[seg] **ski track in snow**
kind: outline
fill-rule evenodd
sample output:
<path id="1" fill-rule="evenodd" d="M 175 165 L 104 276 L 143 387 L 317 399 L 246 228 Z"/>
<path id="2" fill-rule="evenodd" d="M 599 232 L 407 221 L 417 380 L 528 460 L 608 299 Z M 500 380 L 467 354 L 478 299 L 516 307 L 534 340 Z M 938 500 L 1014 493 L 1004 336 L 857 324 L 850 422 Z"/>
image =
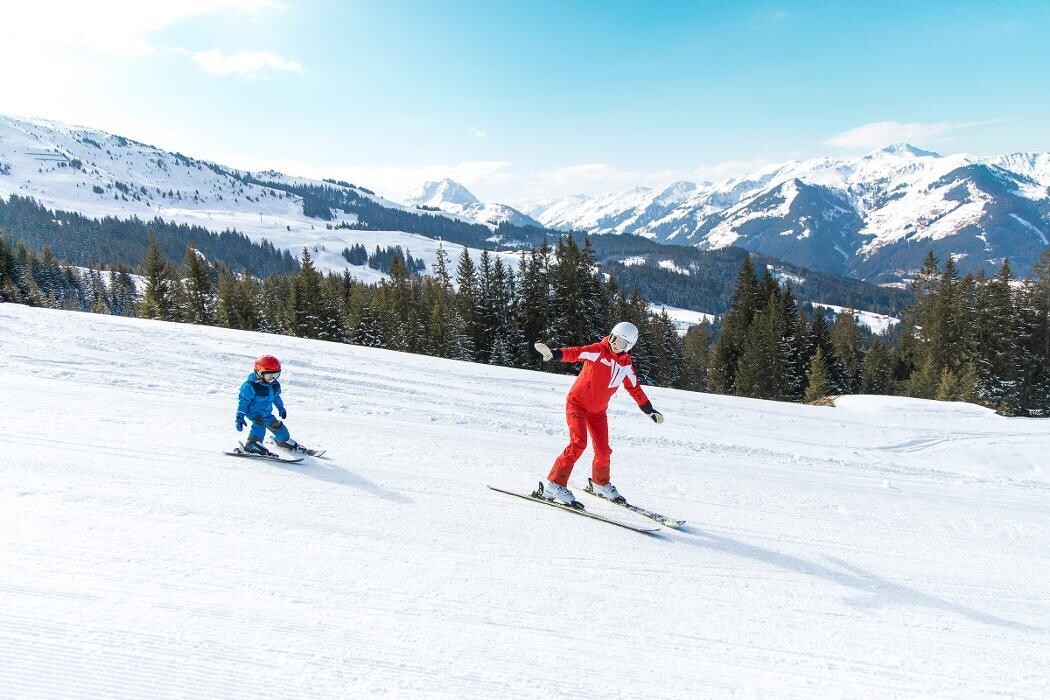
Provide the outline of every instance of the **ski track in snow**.
<path id="1" fill-rule="evenodd" d="M 883 397 L 843 397 L 834 409 L 656 389 L 647 390 L 668 421 L 654 427 L 624 395 L 612 399 L 613 480 L 636 503 L 690 521 L 685 529 L 647 537 L 490 492 L 484 484 L 531 490 L 565 444 L 564 396 L 572 378 L 277 336 L 4 305 L 0 307 L 0 382 L 6 399 L 0 461 L 0 697 L 418 697 L 1044 697 L 1050 682 L 1050 479 L 1044 465 L 1045 421 L 1001 418 L 979 407 Z M 328 459 L 281 465 L 222 456 L 242 435 L 232 429 L 237 389 L 258 354 L 279 355 L 289 427 L 304 444 L 329 448 Z M 634 522 L 650 522 L 590 498 L 587 508 Z M 589 474 L 588 451 L 570 483 L 579 489 Z"/>

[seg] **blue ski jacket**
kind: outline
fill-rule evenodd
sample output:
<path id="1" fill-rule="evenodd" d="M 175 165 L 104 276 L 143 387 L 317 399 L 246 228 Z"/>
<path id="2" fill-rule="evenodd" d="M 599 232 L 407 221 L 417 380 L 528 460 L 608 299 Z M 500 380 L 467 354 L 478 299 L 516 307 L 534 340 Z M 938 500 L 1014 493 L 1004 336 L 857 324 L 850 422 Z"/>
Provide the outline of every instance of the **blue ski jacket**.
<path id="1" fill-rule="evenodd" d="M 279 409 L 284 409 L 279 380 L 269 384 L 264 381 L 253 372 L 248 375 L 246 380 L 242 385 L 239 392 L 238 413 L 243 413 L 250 419 L 267 417 L 271 415 L 273 406 Z"/>

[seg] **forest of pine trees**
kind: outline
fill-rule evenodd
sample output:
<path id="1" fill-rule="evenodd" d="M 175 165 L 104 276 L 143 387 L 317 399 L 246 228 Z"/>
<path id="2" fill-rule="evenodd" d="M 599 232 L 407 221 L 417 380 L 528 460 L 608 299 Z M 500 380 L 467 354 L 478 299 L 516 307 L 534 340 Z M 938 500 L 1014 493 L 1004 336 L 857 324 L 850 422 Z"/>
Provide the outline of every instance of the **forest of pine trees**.
<path id="1" fill-rule="evenodd" d="M 931 399 L 975 402 L 993 408 L 1003 415 L 1050 416 L 1050 249 L 1036 265 L 1033 280 L 1015 281 L 1007 261 L 994 278 L 979 274 L 960 278 L 951 259 L 941 267 L 931 252 L 914 283 L 916 302 L 905 310 L 903 321 L 888 338 L 862 332 L 851 312 L 840 313 L 829 326 L 824 311 L 808 311 L 794 299 L 791 285 L 782 286 L 766 272 L 760 280 L 749 259 L 745 258 L 729 310 L 706 358 L 707 391 L 759 398 L 809 402 L 830 394 L 895 394 Z M 685 338 L 687 349 L 707 339 L 707 329 L 694 329 Z M 702 335 L 702 341 L 689 341 L 693 333 Z"/>
<path id="2" fill-rule="evenodd" d="M 14 248 L 0 235 L 0 301 L 226 327 L 369 346 L 503 366 L 571 372 L 573 367 L 543 365 L 531 342 L 542 339 L 553 347 L 583 344 L 598 340 L 619 320 L 637 324 L 641 338 L 632 355 L 642 383 L 781 401 L 813 401 L 828 395 L 871 393 L 978 402 L 1006 415 L 1050 416 L 1050 251 L 1044 253 L 1032 280 L 1014 281 L 1007 262 L 995 277 L 959 276 L 951 259 L 941 267 L 931 253 L 914 284 L 916 300 L 891 336 L 873 336 L 847 311 L 830 320 L 824 311 L 799 303 L 790 284 L 782 285 L 766 269 L 760 278 L 749 256 L 744 256 L 729 309 L 717 327 L 703 323 L 680 336 L 668 315 L 651 313 L 647 299 L 597 271 L 589 239 L 580 244 L 571 235 L 518 254 L 516 265 L 507 265 L 503 256 L 483 251 L 476 261 L 465 248 L 454 262 L 441 248 L 430 276 L 420 276 L 408 267 L 405 255 L 389 255 L 389 279 L 372 285 L 358 282 L 348 272 L 321 274 L 304 248 L 297 271 L 260 277 L 211 263 L 190 243 L 180 266 L 170 261 L 153 235 L 137 275 L 142 279 L 138 295 L 132 270 L 122 265 L 113 271 L 81 270 L 60 263 L 47 246 L 38 256 L 22 241 Z M 345 253 L 359 257 L 364 250 L 349 249 Z"/>

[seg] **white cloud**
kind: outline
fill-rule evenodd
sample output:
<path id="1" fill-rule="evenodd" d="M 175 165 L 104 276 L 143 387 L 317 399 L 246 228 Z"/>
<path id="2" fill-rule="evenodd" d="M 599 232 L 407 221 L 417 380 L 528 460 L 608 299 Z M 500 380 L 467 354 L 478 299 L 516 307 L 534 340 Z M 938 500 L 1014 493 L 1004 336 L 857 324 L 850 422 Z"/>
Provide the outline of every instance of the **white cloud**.
<path id="1" fill-rule="evenodd" d="M 471 131 L 472 135 L 476 138 L 482 140 L 486 139 L 488 137 L 488 133 L 482 130 L 472 126 Z"/>
<path id="2" fill-rule="evenodd" d="M 188 18 L 231 10 L 258 19 L 284 7 L 283 3 L 272 0 L 181 0 L 177 2 L 143 2 L 139 0 L 107 0 L 86 3 L 82 0 L 36 0 L 32 2 L 6 2 L 3 10 L 4 38 L 3 44 L 14 56 L 26 52 L 43 55 L 55 50 L 86 49 L 99 54 L 132 57 L 147 55 L 157 50 L 147 36 Z"/>
<path id="3" fill-rule="evenodd" d="M 266 70 L 277 70 L 289 72 L 303 72 L 300 64 L 269 52 L 257 51 L 243 51 L 227 55 L 218 50 L 192 53 L 193 60 L 207 72 L 216 75 L 239 75 L 247 77 L 260 77 Z"/>
<path id="4" fill-rule="evenodd" d="M 84 123 L 94 123 L 104 128 L 117 129 L 128 124 L 126 113 L 108 106 L 110 102 L 99 97 L 113 88 L 112 61 L 139 59 L 157 54 L 161 50 L 156 43 L 157 33 L 185 20 L 231 12 L 240 21 L 260 20 L 284 9 L 285 4 L 277 0 L 191 0 L 143 2 L 139 0 L 32 0 L 3 2 L 0 15 L 3 37 L 0 41 L 0 64 L 9 67 L 0 96 L 0 110 Z"/>
<path id="5" fill-rule="evenodd" d="M 906 142 L 918 145 L 949 141 L 950 135 L 959 130 L 997 123 L 1002 120 L 996 120 L 962 123 L 938 122 L 934 123 L 882 121 L 865 124 L 839 134 L 825 141 L 824 144 L 843 148 L 858 149 L 872 149 L 895 143 Z"/>

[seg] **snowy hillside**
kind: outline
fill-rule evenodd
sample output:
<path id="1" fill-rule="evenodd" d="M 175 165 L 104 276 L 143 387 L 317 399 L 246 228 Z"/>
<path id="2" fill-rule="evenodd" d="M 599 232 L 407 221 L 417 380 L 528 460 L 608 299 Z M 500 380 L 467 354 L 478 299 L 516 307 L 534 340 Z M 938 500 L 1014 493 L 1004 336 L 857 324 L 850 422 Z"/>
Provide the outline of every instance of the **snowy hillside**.
<path id="1" fill-rule="evenodd" d="M 462 185 L 447 178 L 438 182 L 429 181 L 422 184 L 407 201 L 420 207 L 432 211 L 441 211 L 483 224 L 496 225 L 506 222 L 518 226 L 542 226 L 538 221 L 509 206 L 502 204 L 483 203 Z"/>
<path id="2" fill-rule="evenodd" d="M 640 189 L 592 198 L 578 195 L 529 210 L 544 225 L 603 233 L 634 233 L 661 241 L 693 244 L 712 249 L 733 244 L 815 269 L 887 282 L 897 281 L 918 267 L 930 247 L 943 258 L 952 254 L 963 270 L 998 267 L 1007 256 L 1024 273 L 1050 241 L 1050 154 L 1018 154 L 987 159 L 963 154 L 945 156 L 897 143 L 855 159 L 819 158 L 766 167 L 748 176 L 690 187 L 690 183 L 677 183 L 671 188 L 680 195 L 654 199 L 652 191 Z"/>
<path id="3" fill-rule="evenodd" d="M 44 120 L 22 120 L 0 115 L 0 199 L 15 195 L 31 197 L 48 209 L 78 212 L 96 219 L 107 216 L 148 220 L 157 217 L 173 223 L 201 226 L 215 233 L 232 228 L 257 241 L 266 240 L 297 255 L 304 247 L 317 248 L 317 262 L 324 271 L 350 268 L 358 279 L 373 281 L 382 275 L 364 266 L 349 266 L 340 253 L 344 248 L 360 242 L 369 249 L 399 245 L 432 266 L 438 243 L 432 239 L 399 231 L 356 230 L 327 227 L 355 223 L 357 216 L 336 210 L 331 222 L 305 216 L 302 197 L 237 178 L 237 171 L 103 132 Z M 258 181 L 318 185 L 339 189 L 352 189 L 357 196 L 375 201 L 384 208 L 418 213 L 418 209 L 377 197 L 362 189 L 302 178 L 293 178 L 272 170 L 253 173 Z M 463 247 L 445 242 L 444 247 L 453 259 Z M 475 259 L 480 250 L 473 249 Z"/>
<path id="4" fill-rule="evenodd" d="M 668 422 L 656 427 L 623 395 L 611 405 L 614 480 L 628 499 L 688 520 L 687 529 L 645 536 L 492 492 L 485 484 L 528 490 L 542 477 L 565 441 L 563 399 L 572 378 L 284 337 L 5 305 L 0 305 L 0 379 L 7 405 L 0 447 L 0 697 L 440 697 L 1043 697 L 1050 684 L 1050 476 L 1045 461 L 1046 422 L 1003 418 L 975 406 L 889 398 L 849 397 L 832 409 L 654 389 L 649 394 Z M 281 356 L 288 425 L 302 442 L 329 448 L 329 458 L 290 466 L 223 457 L 233 442 L 234 395 L 256 354 Z M 584 461 L 570 483 L 577 488 L 589 472 Z M 588 505 L 616 516 L 631 515 L 612 506 Z"/>

